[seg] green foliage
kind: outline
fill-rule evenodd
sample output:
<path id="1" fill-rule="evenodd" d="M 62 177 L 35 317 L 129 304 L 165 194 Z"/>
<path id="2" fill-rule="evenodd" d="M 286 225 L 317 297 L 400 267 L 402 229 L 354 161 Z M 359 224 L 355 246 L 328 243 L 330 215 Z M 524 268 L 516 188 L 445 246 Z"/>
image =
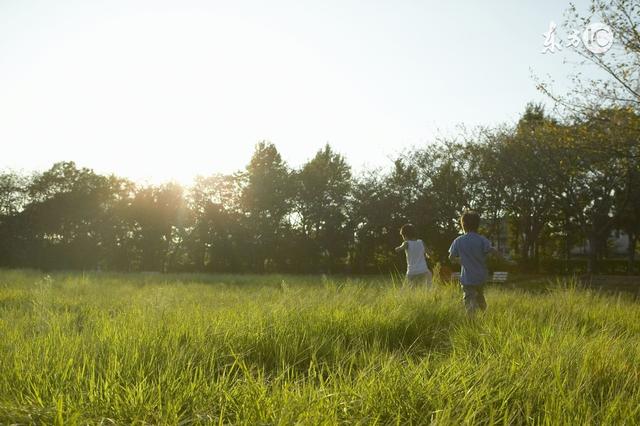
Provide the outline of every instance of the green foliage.
<path id="1" fill-rule="evenodd" d="M 348 253 L 352 232 L 349 220 L 349 198 L 352 184 L 350 167 L 344 157 L 334 152 L 328 144 L 323 149 L 317 152 L 314 158 L 302 166 L 300 170 L 294 178 L 297 185 L 295 199 L 295 210 L 300 218 L 300 232 L 295 245 L 300 251 L 299 263 L 307 270 L 316 271 L 330 271 L 340 269 L 340 265 L 344 263 Z"/>
<path id="2" fill-rule="evenodd" d="M 249 255 L 250 270 L 257 271 L 267 271 L 275 269 L 280 269 L 285 265 L 284 249 L 289 233 L 289 227 L 286 219 L 291 210 L 292 205 L 291 200 L 294 193 L 293 182 L 290 178 L 290 170 L 273 144 L 265 142 L 258 143 L 254 153 L 243 177 L 245 181 L 240 199 L 240 204 L 248 220 L 246 224 L 249 235 L 253 243 L 245 253 Z"/>
<path id="3" fill-rule="evenodd" d="M 0 284 L 0 423 L 61 424 L 65 423 L 242 424 L 323 424 L 336 422 L 378 424 L 637 424 L 640 420 L 638 305 L 633 300 L 576 289 L 572 282 L 543 283 L 552 290 L 532 293 L 495 287 L 488 288 L 489 311 L 470 322 L 465 316 L 457 287 L 440 285 L 432 292 L 399 288 L 389 280 L 325 279 L 318 277 L 263 275 L 54 274 L 50 275 L 20 271 L 1 271 Z"/>
<path id="4" fill-rule="evenodd" d="M 460 234 L 458 219 L 465 209 L 477 209 L 483 217 L 481 228 L 498 249 L 517 260 L 520 271 L 537 271 L 548 259 L 562 259 L 569 265 L 572 248 L 588 243 L 588 272 L 605 272 L 605 261 L 612 257 L 607 243 L 613 231 L 623 230 L 629 238 L 626 272 L 633 273 L 640 221 L 640 117 L 629 108 L 601 109 L 588 118 L 563 124 L 546 114 L 540 106 L 528 105 L 517 125 L 464 133 L 464 141 L 443 141 L 405 152 L 395 159 L 390 170 L 366 170 L 354 176 L 346 159 L 327 145 L 297 169 L 289 168 L 273 143 L 260 142 L 244 172 L 198 178 L 190 189 L 173 184 L 141 186 L 114 176 L 104 176 L 70 162 L 54 164 L 52 168 L 29 177 L 9 172 L 0 174 L 0 265 L 7 267 L 131 271 L 387 273 L 403 269 L 403 259 L 392 250 L 401 242 L 397 231 L 404 223 L 412 223 L 427 247 L 433 261 L 447 264 L 449 244 Z"/>

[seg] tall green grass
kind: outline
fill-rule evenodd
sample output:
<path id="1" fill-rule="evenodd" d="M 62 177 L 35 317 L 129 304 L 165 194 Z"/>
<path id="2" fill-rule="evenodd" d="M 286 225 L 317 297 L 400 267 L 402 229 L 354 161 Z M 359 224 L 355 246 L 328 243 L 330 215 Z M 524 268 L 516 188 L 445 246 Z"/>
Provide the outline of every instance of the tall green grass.
<path id="1" fill-rule="evenodd" d="M 487 290 L 489 311 L 471 320 L 465 316 L 458 288 L 440 284 L 433 292 L 405 289 L 392 280 L 358 280 L 279 276 L 118 275 L 42 274 L 25 271 L 0 271 L 0 423 L 72 424 L 77 423 L 230 424 L 408 424 L 640 424 L 640 307 L 626 296 L 602 295 L 559 282 L 550 292 L 531 293 L 494 287 Z"/>

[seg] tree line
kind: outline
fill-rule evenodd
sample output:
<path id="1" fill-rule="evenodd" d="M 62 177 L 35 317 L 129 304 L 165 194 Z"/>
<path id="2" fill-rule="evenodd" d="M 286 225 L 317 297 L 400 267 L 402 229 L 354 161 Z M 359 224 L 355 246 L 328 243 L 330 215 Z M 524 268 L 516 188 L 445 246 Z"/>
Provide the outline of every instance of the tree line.
<path id="1" fill-rule="evenodd" d="M 435 262 L 446 264 L 448 245 L 460 232 L 458 217 L 468 208 L 482 213 L 482 231 L 525 270 L 543 270 L 553 265 L 561 271 L 571 271 L 574 246 L 586 245 L 585 269 L 595 273 L 612 255 L 608 242 L 612 231 L 623 231 L 629 238 L 625 267 L 632 272 L 640 229 L 640 115 L 631 107 L 614 107 L 597 110 L 584 118 L 562 122 L 546 114 L 541 106 L 530 104 L 516 125 L 479 129 L 398 154 L 390 170 L 375 169 L 354 173 L 346 159 L 327 145 L 301 167 L 291 168 L 271 142 L 259 142 L 246 168 L 235 173 L 198 177 L 188 189 L 174 183 L 144 186 L 114 175 L 103 175 L 69 162 L 56 163 L 48 170 L 29 175 L 7 171 L 0 174 L 0 267 L 133 271 L 263 272 L 330 273 L 373 273 L 403 270 L 403 258 L 391 250 L 399 243 L 398 228 L 409 221 L 417 228 Z"/>

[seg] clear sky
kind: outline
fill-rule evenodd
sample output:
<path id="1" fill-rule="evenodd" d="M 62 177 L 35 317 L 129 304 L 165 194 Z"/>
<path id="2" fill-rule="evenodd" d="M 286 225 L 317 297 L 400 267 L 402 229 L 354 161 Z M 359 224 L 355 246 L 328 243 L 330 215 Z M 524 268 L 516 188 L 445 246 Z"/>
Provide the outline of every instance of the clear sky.
<path id="1" fill-rule="evenodd" d="M 528 101 L 545 100 L 536 90 L 530 72 L 553 77 L 561 89 L 572 66 L 563 65 L 564 54 L 540 54 L 550 21 L 561 22 L 568 0 L 447 1 L 264 1 L 58 0 L 54 1 L 0 0 L 0 168 L 43 170 L 57 161 L 70 160 L 103 173 L 113 172 L 136 180 L 156 182 L 175 179 L 186 183 L 193 175 L 232 171 L 245 167 L 258 140 L 271 140 L 293 167 L 302 163 L 328 142 L 355 167 L 388 165 L 391 157 L 406 147 L 428 143 L 436 136 L 455 133 L 457 124 L 476 125 L 515 122 Z M 576 2 L 584 10 L 586 1 Z"/>

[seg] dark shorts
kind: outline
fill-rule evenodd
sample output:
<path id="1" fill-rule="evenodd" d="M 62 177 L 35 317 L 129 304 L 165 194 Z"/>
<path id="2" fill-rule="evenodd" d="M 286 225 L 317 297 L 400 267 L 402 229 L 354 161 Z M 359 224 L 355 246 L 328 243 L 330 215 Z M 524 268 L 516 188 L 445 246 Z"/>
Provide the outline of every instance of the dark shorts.
<path id="1" fill-rule="evenodd" d="M 479 309 L 484 311 L 487 307 L 486 301 L 484 295 L 484 285 L 461 285 L 463 292 L 463 299 L 465 307 L 467 313 L 471 314 L 475 312 Z"/>

